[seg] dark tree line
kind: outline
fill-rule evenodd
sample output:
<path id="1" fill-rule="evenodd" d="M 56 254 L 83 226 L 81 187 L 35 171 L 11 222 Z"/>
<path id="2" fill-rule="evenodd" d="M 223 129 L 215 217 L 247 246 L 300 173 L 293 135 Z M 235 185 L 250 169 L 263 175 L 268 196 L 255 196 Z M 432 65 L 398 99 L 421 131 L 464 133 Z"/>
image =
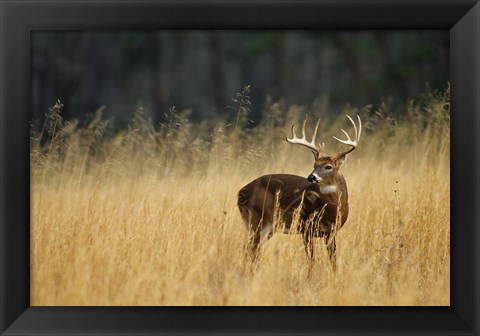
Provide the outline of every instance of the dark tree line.
<path id="1" fill-rule="evenodd" d="M 287 105 L 293 104 L 310 105 L 316 100 L 321 100 L 328 108 L 327 113 L 334 113 L 347 104 L 361 107 L 370 104 L 374 107 L 386 101 L 393 111 L 400 114 L 409 99 L 419 98 L 426 88 L 441 89 L 446 88 L 449 78 L 449 31 L 247 31 L 122 31 L 118 32 L 34 32 L 32 42 L 32 118 L 39 121 L 58 98 L 64 103 L 64 118 L 84 120 L 102 105 L 106 105 L 105 114 L 114 117 L 119 123 L 129 119 L 139 102 L 144 105 L 149 116 L 156 122 L 164 120 L 166 112 L 174 105 L 177 110 L 192 109 L 191 119 L 197 120 L 221 117 L 229 112 L 224 108 L 231 103 L 230 98 L 247 84 L 252 84 L 252 119 L 258 121 L 267 102 L 283 101 Z"/>

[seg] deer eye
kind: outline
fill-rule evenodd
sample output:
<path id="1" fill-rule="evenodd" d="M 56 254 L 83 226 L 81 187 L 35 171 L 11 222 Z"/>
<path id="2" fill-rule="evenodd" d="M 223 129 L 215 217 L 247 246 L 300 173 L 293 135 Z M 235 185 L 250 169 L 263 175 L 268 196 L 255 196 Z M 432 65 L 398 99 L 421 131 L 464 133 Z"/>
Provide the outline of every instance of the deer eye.
<path id="1" fill-rule="evenodd" d="M 332 170 L 332 166 L 330 165 L 326 165 L 325 168 L 327 170 Z"/>

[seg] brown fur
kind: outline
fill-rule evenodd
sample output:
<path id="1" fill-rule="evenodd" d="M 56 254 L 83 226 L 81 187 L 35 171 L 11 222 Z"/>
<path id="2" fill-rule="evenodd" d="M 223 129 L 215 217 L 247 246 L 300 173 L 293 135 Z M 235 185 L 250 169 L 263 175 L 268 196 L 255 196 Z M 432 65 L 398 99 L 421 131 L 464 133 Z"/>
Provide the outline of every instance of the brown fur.
<path id="1" fill-rule="evenodd" d="M 241 214 L 248 227 L 250 234 L 248 245 L 248 251 L 255 260 L 262 237 L 262 230 L 275 221 L 275 207 L 278 202 L 278 214 L 285 233 L 298 233 L 303 235 L 306 250 L 309 257 L 313 260 L 313 252 L 312 237 L 325 237 L 330 257 L 334 259 L 335 249 L 334 233 L 343 226 L 348 216 L 348 193 L 345 179 L 339 171 L 345 157 L 339 158 L 322 157 L 317 159 L 312 173 L 318 172 L 323 181 L 316 183 L 311 183 L 304 177 L 286 174 L 275 174 L 262 176 L 254 180 L 242 188 L 238 194 L 238 206 Z M 320 187 L 326 185 L 338 187 L 335 193 L 321 193 Z M 328 163 L 333 166 L 331 172 L 320 172 Z M 340 209 L 341 217 L 335 229 L 338 208 Z M 265 238 L 270 238 L 273 232 L 273 227 Z"/>

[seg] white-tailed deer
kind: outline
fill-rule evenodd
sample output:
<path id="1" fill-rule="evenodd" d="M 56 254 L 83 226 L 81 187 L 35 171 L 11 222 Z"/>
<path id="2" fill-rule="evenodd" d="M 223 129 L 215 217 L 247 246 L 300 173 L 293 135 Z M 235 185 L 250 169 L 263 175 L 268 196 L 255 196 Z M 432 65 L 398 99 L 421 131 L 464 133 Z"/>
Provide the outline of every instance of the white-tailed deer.
<path id="1" fill-rule="evenodd" d="M 249 238 L 247 246 L 247 252 L 255 260 L 259 253 L 260 246 L 273 235 L 274 230 L 283 229 L 284 233 L 302 234 L 306 252 L 313 266 L 314 255 L 312 237 L 324 237 L 329 257 L 334 268 L 336 267 L 335 256 L 336 249 L 335 234 L 344 224 L 347 219 L 349 210 L 348 203 L 348 194 L 346 182 L 340 170 L 346 159 L 346 155 L 355 149 L 360 139 L 362 126 L 358 116 L 358 128 L 353 120 L 347 116 L 353 126 L 355 133 L 355 137 L 353 141 L 345 130 L 341 130 L 346 136 L 346 140 L 342 140 L 336 137 L 332 137 L 350 148 L 333 156 L 322 156 L 325 147 L 324 143 L 316 144 L 316 136 L 320 120 L 317 121 L 311 141 L 307 141 L 305 134 L 306 116 L 302 125 L 302 138 L 297 137 L 292 124 L 292 138 L 285 138 L 289 143 L 302 145 L 312 150 L 315 158 L 314 168 L 308 178 L 286 174 L 274 174 L 261 176 L 243 187 L 238 194 L 237 202 L 241 215 L 249 230 Z"/>

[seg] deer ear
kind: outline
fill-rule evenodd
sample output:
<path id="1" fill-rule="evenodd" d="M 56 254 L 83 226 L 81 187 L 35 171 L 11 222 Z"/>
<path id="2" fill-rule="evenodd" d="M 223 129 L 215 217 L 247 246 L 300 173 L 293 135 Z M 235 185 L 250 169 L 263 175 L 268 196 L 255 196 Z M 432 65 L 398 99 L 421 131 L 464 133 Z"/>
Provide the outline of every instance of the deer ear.
<path id="1" fill-rule="evenodd" d="M 311 151 L 313 155 L 315 160 L 317 160 L 317 159 L 319 155 L 316 151 L 313 150 Z"/>
<path id="2" fill-rule="evenodd" d="M 338 168 L 338 169 L 342 167 L 346 160 L 346 155 L 342 155 L 336 158 L 335 159 L 336 164 Z"/>

